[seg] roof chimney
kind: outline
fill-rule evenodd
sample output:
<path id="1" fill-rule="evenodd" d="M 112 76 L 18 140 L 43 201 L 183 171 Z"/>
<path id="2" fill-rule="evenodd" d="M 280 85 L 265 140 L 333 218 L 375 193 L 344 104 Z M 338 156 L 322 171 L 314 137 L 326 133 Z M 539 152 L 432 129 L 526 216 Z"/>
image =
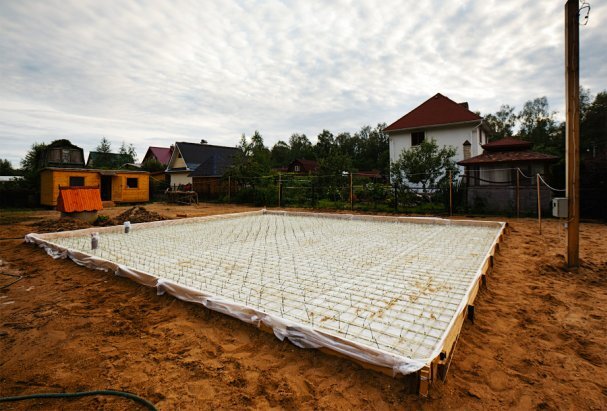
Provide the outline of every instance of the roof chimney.
<path id="1" fill-rule="evenodd" d="M 467 109 L 469 109 L 469 105 L 468 102 L 461 102 L 463 103 L 458 103 L 462 106 Z"/>

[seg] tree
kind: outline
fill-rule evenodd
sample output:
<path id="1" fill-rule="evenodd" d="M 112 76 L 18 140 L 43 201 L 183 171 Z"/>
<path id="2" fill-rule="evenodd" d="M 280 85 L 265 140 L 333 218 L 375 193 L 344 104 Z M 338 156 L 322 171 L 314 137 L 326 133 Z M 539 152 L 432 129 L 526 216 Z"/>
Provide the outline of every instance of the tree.
<path id="1" fill-rule="evenodd" d="M 144 171 L 152 172 L 163 171 L 166 169 L 166 166 L 161 163 L 156 159 L 155 158 L 151 158 L 142 163 L 141 168 Z"/>
<path id="2" fill-rule="evenodd" d="M 593 102 L 589 104 L 581 117 L 580 125 L 581 139 L 581 151 L 590 157 L 595 157 L 602 152 L 607 150 L 607 91 L 602 91 L 596 95 Z"/>
<path id="3" fill-rule="evenodd" d="M 287 166 L 289 164 L 290 160 L 291 151 L 289 146 L 285 141 L 280 140 L 272 147 L 270 156 L 271 162 L 271 166 L 275 168 Z"/>
<path id="4" fill-rule="evenodd" d="M 317 142 L 314 148 L 315 153 L 318 160 L 329 157 L 334 153 L 335 149 L 335 139 L 332 133 L 325 129 L 319 134 L 317 138 Z"/>
<path id="5" fill-rule="evenodd" d="M 124 141 L 123 141 L 119 150 L 119 154 L 120 154 L 126 157 L 130 158 L 130 161 L 125 161 L 125 163 L 135 163 L 137 158 L 137 156 L 134 145 L 130 143 L 127 147 Z M 109 148 L 109 143 L 108 146 Z"/>
<path id="6" fill-rule="evenodd" d="M 499 139 L 512 136 L 514 128 L 519 117 L 514 112 L 515 108 L 506 104 L 505 105 L 501 105 L 499 110 L 493 114 L 489 114 L 484 117 L 485 124 L 487 124 L 491 131 L 490 141 L 498 140 Z"/>
<path id="7" fill-rule="evenodd" d="M 243 185 L 249 185 L 254 188 L 261 180 L 261 177 L 267 175 L 270 171 L 270 151 L 264 146 L 262 137 L 257 130 L 251 140 L 250 144 L 243 133 L 238 147 L 241 151 L 236 155 L 233 163 L 224 176 L 230 176 Z"/>
<path id="8" fill-rule="evenodd" d="M 30 188 L 39 189 L 39 169 L 40 171 L 42 157 L 47 147 L 47 145 L 43 143 L 33 143 L 30 149 L 26 154 L 26 155 L 21 161 L 21 167 L 24 177 L 24 185 Z"/>
<path id="9" fill-rule="evenodd" d="M 104 137 L 103 136 L 99 144 L 96 148 L 95 151 L 99 152 L 100 153 L 110 153 L 112 152 L 111 147 L 111 143 Z"/>
<path id="10" fill-rule="evenodd" d="M 443 146 L 443 148 L 439 148 L 435 140 L 421 142 L 422 143 L 407 150 L 403 150 L 398 160 L 391 165 L 392 180 L 399 186 L 408 186 L 407 182 L 415 184 L 421 184 L 423 192 L 427 192 L 428 187 L 433 186 L 450 171 L 455 175 L 459 172 L 453 157 L 456 155 L 456 148 L 451 146 Z"/>
<path id="11" fill-rule="evenodd" d="M 521 139 L 532 142 L 535 150 L 552 154 L 562 157 L 564 153 L 564 142 L 561 130 L 558 123 L 554 119 L 554 112 L 550 112 L 548 101 L 546 97 L 542 97 L 527 101 L 518 116 L 521 122 L 520 126 L 519 135 Z"/>
<path id="12" fill-rule="evenodd" d="M 7 159 L 0 159 L 0 175 L 7 176 L 13 176 L 15 172 L 15 171 L 12 167 L 12 166 L 11 162 Z"/>
<path id="13" fill-rule="evenodd" d="M 367 126 L 362 127 L 359 133 L 356 134 L 357 137 L 356 142 L 359 146 L 357 150 L 358 155 L 355 161 L 354 167 L 360 170 L 378 170 L 383 173 L 387 173 L 389 169 L 389 136 L 383 131 L 386 127 L 386 123 L 380 123 L 374 128 Z"/>
<path id="14" fill-rule="evenodd" d="M 315 159 L 313 147 L 310 141 L 305 134 L 296 134 L 291 135 L 289 141 L 289 145 L 291 149 L 291 161 L 298 159 L 307 159 L 311 160 Z"/>

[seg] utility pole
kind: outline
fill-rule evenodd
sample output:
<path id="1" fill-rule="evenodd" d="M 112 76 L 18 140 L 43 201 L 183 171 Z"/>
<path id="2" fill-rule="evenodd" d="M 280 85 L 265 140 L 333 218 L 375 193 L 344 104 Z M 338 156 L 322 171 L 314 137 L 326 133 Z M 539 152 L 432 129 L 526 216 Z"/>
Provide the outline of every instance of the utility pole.
<path id="1" fill-rule="evenodd" d="M 567 179 L 566 186 L 566 195 L 568 199 L 567 252 L 567 268 L 579 268 L 579 206 L 580 190 L 579 186 L 580 176 L 579 160 L 580 156 L 579 147 L 580 140 L 579 119 L 580 115 L 579 110 L 579 0 L 567 0 L 565 7 L 565 58 L 566 104 L 566 172 Z"/>

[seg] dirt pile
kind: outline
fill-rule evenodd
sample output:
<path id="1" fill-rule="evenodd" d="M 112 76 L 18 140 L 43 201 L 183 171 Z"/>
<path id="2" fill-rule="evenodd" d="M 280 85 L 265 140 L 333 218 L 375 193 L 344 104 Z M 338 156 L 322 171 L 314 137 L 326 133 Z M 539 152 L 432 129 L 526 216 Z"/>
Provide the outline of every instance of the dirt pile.
<path id="1" fill-rule="evenodd" d="M 168 219 L 166 217 L 160 214 L 155 212 L 149 211 L 144 207 L 140 206 L 136 206 L 129 209 L 112 219 L 114 224 L 117 225 L 123 224 L 125 221 L 129 221 L 132 223 L 139 223 L 156 221 Z"/>
<path id="2" fill-rule="evenodd" d="M 76 219 L 66 218 L 59 219 L 45 219 L 30 225 L 35 228 L 35 232 L 39 233 L 43 233 L 75 230 L 89 228 L 93 226 L 85 221 Z"/>

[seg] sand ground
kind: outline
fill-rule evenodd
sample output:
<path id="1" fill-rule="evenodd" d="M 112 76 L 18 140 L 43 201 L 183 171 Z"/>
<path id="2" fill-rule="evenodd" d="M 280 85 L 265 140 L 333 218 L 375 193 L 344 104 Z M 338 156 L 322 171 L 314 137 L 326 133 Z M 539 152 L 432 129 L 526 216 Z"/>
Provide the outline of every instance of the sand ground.
<path id="1" fill-rule="evenodd" d="M 362 368 L 352 362 L 313 350 L 303 350 L 232 318 L 165 296 L 157 296 L 154 290 L 108 273 L 79 267 L 69 260 L 53 260 L 40 249 L 23 243 L 23 236 L 59 216 L 55 211 L 0 211 L 0 272 L 22 275 L 24 279 L 0 291 L 0 397 L 41 392 L 66 392 L 99 389 L 127 390 L 153 401 L 161 410 L 236 409 L 377 409 L 607 409 L 607 225 L 585 222 L 581 227 L 581 268 L 574 272 L 564 271 L 565 231 L 560 221 L 544 220 L 541 236 L 535 219 L 505 219 L 511 227 L 497 254 L 495 269 L 476 299 L 476 322 L 465 322 L 446 382 L 434 384 L 427 400 L 406 393 L 402 381 Z M 4 409 L 92 409 L 125 410 L 136 409 L 134 402 L 109 396 L 73 400 L 39 400 L 0 406 Z M 209 205 L 177 206 L 154 204 L 145 208 L 171 218 L 251 210 L 245 207 Z M 127 208 L 117 207 L 102 212 L 114 218 Z M 12 279 L 0 275 L 0 287 Z"/>

